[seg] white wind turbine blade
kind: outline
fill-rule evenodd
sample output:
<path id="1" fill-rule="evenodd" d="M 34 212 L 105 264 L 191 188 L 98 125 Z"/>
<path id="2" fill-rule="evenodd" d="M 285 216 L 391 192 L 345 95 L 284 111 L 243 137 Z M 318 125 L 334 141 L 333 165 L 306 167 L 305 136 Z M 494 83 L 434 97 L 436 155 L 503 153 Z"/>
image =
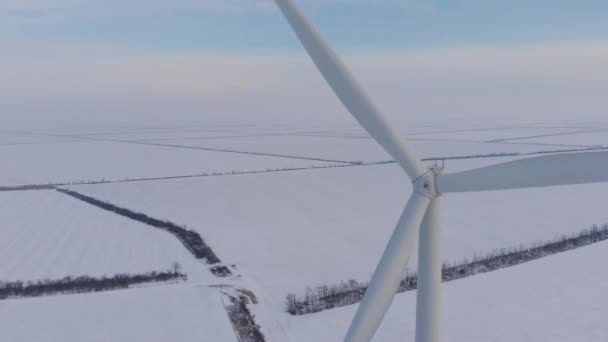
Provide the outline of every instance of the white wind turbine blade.
<path id="1" fill-rule="evenodd" d="M 361 125 L 399 164 L 413 181 L 428 171 L 400 136 L 396 130 L 391 127 L 376 106 L 363 90 L 332 49 L 310 22 L 297 7 L 293 0 L 274 0 L 296 33 L 306 50 L 323 76 L 337 96 L 349 111 Z"/>
<path id="2" fill-rule="evenodd" d="M 539 187 L 604 182 L 608 182 L 608 152 L 591 152 L 558 154 L 519 160 L 504 163 L 451 174 L 443 174 L 437 175 L 437 188 L 440 193 L 450 193 Z"/>
<path id="3" fill-rule="evenodd" d="M 416 342 L 440 342 L 441 298 L 440 289 L 442 281 L 441 236 L 441 197 L 439 196 L 432 200 L 426 212 L 421 224 L 419 240 L 418 272 L 417 277 L 416 323 L 415 338 Z"/>
<path id="4" fill-rule="evenodd" d="M 412 250 L 416 241 L 423 217 L 432 199 L 413 192 L 401 216 L 370 282 L 369 286 L 346 335 L 344 342 L 369 342 L 378 328 L 392 302 L 405 271 Z"/>

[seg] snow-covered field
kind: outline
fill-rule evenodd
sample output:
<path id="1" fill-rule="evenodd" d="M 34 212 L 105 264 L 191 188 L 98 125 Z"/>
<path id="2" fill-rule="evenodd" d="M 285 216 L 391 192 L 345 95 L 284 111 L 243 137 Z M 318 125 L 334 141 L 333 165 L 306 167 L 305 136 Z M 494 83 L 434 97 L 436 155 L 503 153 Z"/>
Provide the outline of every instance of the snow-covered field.
<path id="1" fill-rule="evenodd" d="M 571 144 L 585 146 L 604 146 L 608 145 L 608 128 L 603 130 L 593 131 L 588 131 L 584 133 L 576 133 L 561 135 L 557 135 L 522 139 L 518 142 L 529 143 L 536 143 L 559 144 Z"/>
<path id="2" fill-rule="evenodd" d="M 168 181 L 164 182 L 75 186 L 75 190 L 133 209 L 184 223 L 201 233 L 227 263 L 236 263 L 240 270 L 275 298 L 277 307 L 282 307 L 285 296 L 290 292 L 303 292 L 306 286 L 330 284 L 349 279 L 368 280 L 375 265 L 411 191 L 406 178 L 398 166 L 391 164 L 301 171 L 285 173 Z M 603 199 L 608 190 L 608 184 L 449 195 L 444 196 L 444 217 L 443 252 L 445 261 L 456 261 L 495 249 L 548 240 L 563 234 L 572 234 L 592 225 L 608 222 Z"/>
<path id="3" fill-rule="evenodd" d="M 218 172 L 242 171 L 277 168 L 300 167 L 322 162 L 236 153 L 217 152 L 204 150 L 101 141 L 85 140 L 59 144 L 36 144 L 5 146 L 0 147 L 0 159 L 5 161 L 0 170 L 0 186 L 97 181 L 104 180 L 121 180 L 129 178 L 163 177 Z"/>
<path id="4" fill-rule="evenodd" d="M 605 292 L 608 271 L 603 261 L 608 253 L 608 242 L 598 244 L 506 269 L 444 284 L 442 288 L 443 311 L 442 320 L 442 341 L 451 342 L 480 341 L 507 342 L 517 341 L 534 342 L 569 342 L 573 341 L 604 342 L 608 334 L 608 326 L 605 321 L 608 310 L 608 297 Z M 306 316 L 289 318 L 286 324 L 290 330 L 292 341 L 341 341 L 358 306 L 354 305 Z M 398 295 L 373 341 L 385 342 L 413 340 L 415 325 L 415 292 L 408 292 Z"/>
<path id="5" fill-rule="evenodd" d="M 55 279 L 70 276 L 91 275 L 89 276 L 113 275 L 119 273 L 142 273 L 168 269 L 173 262 L 179 262 L 192 279 L 203 281 L 211 278 L 203 265 L 192 257 L 177 239 L 165 232 L 97 208 L 55 191 L 20 191 L 18 192 L 0 192 L 0 222 L 0 281 L 37 280 L 46 278 Z"/>
<path id="6" fill-rule="evenodd" d="M 295 135 L 290 134 L 279 136 L 274 135 L 250 137 L 237 137 L 230 139 L 186 139 L 172 140 L 171 143 L 186 146 L 213 148 L 226 148 L 240 151 L 274 153 L 286 155 L 293 155 L 311 158 L 321 158 L 330 160 L 360 162 L 372 162 L 390 160 L 390 156 L 372 139 L 365 137 L 344 137 L 339 134 L 333 136 Z M 536 146 L 522 145 L 505 145 L 491 144 L 474 141 L 449 141 L 449 148 L 446 149 L 447 142 L 438 140 L 427 140 L 416 135 L 412 135 L 411 145 L 419 154 L 420 158 L 451 157 L 498 153 L 524 153 L 538 150 Z"/>
<path id="7" fill-rule="evenodd" d="M 14 146 L 21 145 L 34 145 L 41 144 L 43 145 L 64 143 L 77 141 L 79 139 L 67 137 L 42 137 L 38 135 L 29 135 L 16 133 L 12 133 L 2 132 L 0 135 L 0 147 Z"/>
<path id="8" fill-rule="evenodd" d="M 463 127 L 450 129 L 446 127 L 438 129 L 428 129 L 407 134 L 408 137 L 418 139 L 418 138 L 444 140 L 465 141 L 490 142 L 517 139 L 524 137 L 545 136 L 559 134 L 567 134 L 572 132 L 587 131 L 592 130 L 589 128 L 580 128 L 576 126 L 567 127 L 563 126 L 524 126 L 512 125 L 514 126 L 494 127 Z"/>
<path id="9" fill-rule="evenodd" d="M 305 170 L 105 184 L 68 186 L 72 190 L 161 219 L 167 219 L 198 231 L 225 265 L 235 264 L 238 278 L 216 279 L 173 235 L 100 209 L 52 190 L 0 192 L 0 281 L 164 270 L 177 260 L 191 279 L 184 284 L 89 295 L 64 296 L 0 302 L 0 341 L 19 342 L 159 340 L 230 341 L 236 339 L 219 299 L 219 288 L 209 288 L 210 284 L 245 288 L 254 292 L 260 303 L 251 306 L 268 341 L 339 341 L 356 307 L 349 307 L 301 317 L 291 317 L 283 310 L 287 293 L 303 293 L 308 286 L 329 285 L 348 279 L 367 281 L 411 191 L 410 182 L 396 164 L 367 165 L 306 169 L 336 161 L 384 161 L 390 158 L 355 125 L 220 125 L 206 125 L 37 128 L 38 135 L 0 132 L 0 186 L 178 176 L 219 171 L 242 171 L 297 167 Z M 608 334 L 601 322 L 603 300 L 591 301 L 600 292 L 604 243 L 505 270 L 446 284 L 445 341 L 573 341 L 580 335 L 584 341 L 599 341 Z M 543 241 L 608 222 L 604 201 L 607 184 L 444 195 L 443 259 L 452 262 L 496 249 Z M 537 125 L 505 127 L 412 127 L 402 130 L 422 158 L 528 153 L 608 144 L 608 133 L 591 131 L 606 127 Z M 413 332 L 414 293 L 400 294 L 376 341 L 394 341 Z M 446 160 L 446 173 L 526 157 L 518 156 Z M 10 314 L 40 322 L 40 329 L 31 331 Z M 70 329 L 69 321 L 81 317 L 83 329 Z M 558 306 L 573 308 L 560 316 Z M 113 316 L 112 311 L 124 305 L 129 307 Z M 415 252 L 409 266 L 415 269 Z M 157 320 L 164 323 L 150 327 Z"/>
<path id="10" fill-rule="evenodd" d="M 189 284 L 176 285 L 151 288 L 144 288 L 101 293 L 12 300 L 3 301 L 0 305 L 0 340 L 8 342 L 47 342 L 67 341 L 96 342 L 122 342 L 132 341 L 163 342 L 170 341 L 191 342 L 236 341 L 235 335 L 222 305 L 218 292 L 202 287 L 196 287 Z"/>

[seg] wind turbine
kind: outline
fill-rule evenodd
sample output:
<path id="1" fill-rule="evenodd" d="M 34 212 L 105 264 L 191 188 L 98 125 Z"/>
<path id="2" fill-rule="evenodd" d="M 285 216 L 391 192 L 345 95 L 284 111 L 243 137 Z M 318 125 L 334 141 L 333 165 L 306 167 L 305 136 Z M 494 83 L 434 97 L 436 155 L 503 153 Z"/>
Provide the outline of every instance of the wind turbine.
<path id="1" fill-rule="evenodd" d="M 375 271 L 365 295 L 345 337 L 344 342 L 369 342 L 378 328 L 395 295 L 417 237 L 419 241 L 418 278 L 416 320 L 416 342 L 439 342 L 441 265 L 440 252 L 440 195 L 446 193 L 511 189 L 602 182 L 608 181 L 608 152 L 565 153 L 514 161 L 451 174 L 442 174 L 440 170 L 426 167 L 383 116 L 332 49 L 292 0 L 275 0 L 317 67 L 338 98 L 359 123 L 396 161 L 413 182 L 413 192 L 399 220 Z"/>

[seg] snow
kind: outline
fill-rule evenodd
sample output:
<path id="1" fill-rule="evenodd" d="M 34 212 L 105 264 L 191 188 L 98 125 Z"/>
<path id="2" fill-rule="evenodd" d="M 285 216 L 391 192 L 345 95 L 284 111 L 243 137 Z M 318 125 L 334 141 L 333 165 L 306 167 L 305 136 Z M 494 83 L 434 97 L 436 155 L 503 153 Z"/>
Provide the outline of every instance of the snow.
<path id="1" fill-rule="evenodd" d="M 88 181 L 111 180 L 120 180 L 128 178 L 158 177 L 195 174 L 237 170 L 242 171 L 275 168 L 298 167 L 321 163 L 314 161 L 199 150 L 102 141 L 88 141 L 57 144 L 47 144 L 4 146 L 0 147 L 0 160 L 5 161 L 0 170 L 0 186 Z"/>
<path id="2" fill-rule="evenodd" d="M 605 290 L 608 273 L 603 262 L 607 254 L 608 242 L 598 244 L 561 254 L 555 255 L 522 265 L 443 284 L 442 289 L 443 312 L 442 317 L 442 341 L 451 342 L 479 341 L 510 342 L 514 341 L 537 342 L 553 341 L 558 342 L 580 341 L 593 342 L 604 342 L 608 333 L 608 325 L 604 323 L 608 311 L 608 297 Z M 292 341 L 337 341 L 342 340 L 358 305 L 352 305 L 315 314 L 287 318 Z M 415 291 L 398 294 L 373 342 L 405 340 L 413 340 L 415 325 Z"/>
<path id="3" fill-rule="evenodd" d="M 0 192 L 0 281 L 143 272 L 166 269 L 177 260 L 191 279 L 187 283 L 94 294 L 0 301 L 0 341 L 18 342 L 85 341 L 232 341 L 236 339 L 214 285 L 252 290 L 260 301 L 252 308 L 268 341 L 341 341 L 356 306 L 300 317 L 288 316 L 283 305 L 288 293 L 302 294 L 308 286 L 331 285 L 347 279 L 368 280 L 411 191 L 410 181 L 396 164 L 385 164 L 124 183 L 68 186 L 73 190 L 197 230 L 226 265 L 236 264 L 235 278 L 216 278 L 170 234 L 95 207 L 52 190 Z M 0 186 L 56 182 L 176 176 L 207 172 L 260 170 L 328 164 L 317 159 L 374 162 L 390 158 L 355 125 L 242 125 L 189 125 L 102 127 L 57 127 L 28 135 L 0 133 L 0 158 L 6 161 L 0 171 Z M 606 274 L 597 260 L 604 260 L 606 242 L 512 268 L 445 284 L 444 341 L 603 341 L 608 332 L 603 323 L 607 301 L 601 297 Z M 603 203 L 608 184 L 443 195 L 443 260 L 453 262 L 495 249 L 548 240 L 608 221 Z M 525 153 L 569 147 L 541 145 L 596 145 L 606 133 L 580 133 L 510 140 L 516 138 L 573 132 L 594 127 L 539 127 L 414 127 L 402 130 L 411 140 L 414 149 L 422 158 L 501 153 Z M 413 336 L 414 292 L 399 295 L 376 341 L 393 341 Z M 525 155 L 445 161 L 448 173 L 527 157 Z M 280 157 L 200 150 L 189 147 L 284 155 Z M 139 141 L 180 146 L 140 145 Z M 416 269 L 416 250 L 408 267 Z M 23 321 L 36 322 L 35 330 Z M 115 138 L 129 142 L 102 141 Z"/>
<path id="4" fill-rule="evenodd" d="M 535 138 L 523 139 L 519 142 L 530 143 L 536 143 L 559 144 L 566 144 L 588 146 L 604 146 L 608 145 L 608 130 L 601 130 L 603 131 L 581 133 L 564 135 L 552 136 L 539 137 Z"/>
<path id="5" fill-rule="evenodd" d="M 101 293 L 47 297 L 29 299 L 7 300 L 0 302 L 0 340 L 8 342 L 48 342 L 67 341 L 90 342 L 130 342 L 135 341 L 158 342 L 174 341 L 187 342 L 237 341 L 217 291 L 208 288 L 184 284 L 176 285 L 142 288 Z"/>
<path id="6" fill-rule="evenodd" d="M 317 158 L 340 161 L 361 162 L 371 162 L 384 161 L 393 159 L 374 140 L 366 137 L 358 138 L 318 136 L 301 136 L 288 134 L 281 136 L 270 136 L 240 137 L 228 139 L 188 139 L 172 140 L 171 143 L 179 145 L 221 149 L 228 149 L 260 153 L 272 153 L 312 158 Z M 523 145 L 490 144 L 475 142 L 449 142 L 426 140 L 417 139 L 409 141 L 420 158 L 448 157 L 498 153 L 517 153 L 537 151 L 538 147 Z"/>
<path id="7" fill-rule="evenodd" d="M 585 130 L 573 127 L 531 127 L 509 126 L 503 127 L 450 127 L 431 129 L 406 135 L 410 138 L 416 139 L 420 138 L 441 140 L 470 141 L 485 142 L 499 140 L 553 134 L 558 134 Z"/>
<path id="8" fill-rule="evenodd" d="M 20 192 L 0 192 L 0 261 L 0 281 L 37 280 L 46 278 L 55 279 L 70 276 L 89 275 L 93 276 L 112 275 L 119 273 L 140 273 L 165 270 L 169 268 L 173 262 L 179 262 L 192 280 L 204 281 L 211 278 L 204 265 L 194 259 L 177 239 L 168 233 L 100 209 L 55 191 L 24 191 Z"/>
<path id="9" fill-rule="evenodd" d="M 36 144 L 53 144 L 76 141 L 78 139 L 66 137 L 42 137 L 38 135 L 27 135 L 15 133 L 0 132 L 0 147 L 7 146 L 19 145 Z"/>
<path id="10" fill-rule="evenodd" d="M 291 292 L 302 293 L 307 286 L 330 284 L 349 279 L 368 280 L 411 191 L 409 183 L 402 171 L 394 164 L 352 167 L 186 180 L 177 180 L 149 183 L 76 186 L 75 190 L 133 209 L 185 224 L 199 232 L 226 263 L 236 264 L 240 271 L 258 287 L 258 295 L 266 294 L 278 310 L 282 310 L 284 297 Z M 548 240 L 563 234 L 572 234 L 592 225 L 607 222 L 603 201 L 608 184 L 444 195 L 444 221 L 443 250 L 444 260 L 453 262 L 495 249 Z M 409 266 L 414 269 L 416 257 L 414 253 Z"/>
<path id="11" fill-rule="evenodd" d="M 333 161 L 358 162 L 377 162 L 391 159 L 376 142 L 368 138 L 352 138 L 341 136 L 301 136 L 315 131 L 327 132 L 319 128 L 287 128 L 233 127 L 229 126 L 216 128 L 186 127 L 168 128 L 164 130 L 158 128 L 122 129 L 73 129 L 77 134 L 71 134 L 67 131 L 54 131 L 33 134 L 0 133 L 0 159 L 7 161 L 0 172 L 0 186 L 111 180 L 123 180 L 129 178 L 149 178 L 188 175 L 203 173 L 241 171 L 299 167 L 327 164 Z M 547 149 L 523 144 L 496 144 L 471 141 L 442 141 L 441 135 L 454 133 L 440 133 L 429 140 L 415 134 L 411 143 L 421 158 L 449 157 L 499 153 L 524 153 Z M 231 150 L 238 153 L 205 150 L 207 149 Z M 473 137 L 486 131 L 469 132 Z M 114 139 L 120 141 L 108 141 L 103 139 Z M 253 155 L 247 153 L 258 153 L 263 155 Z"/>
<path id="12" fill-rule="evenodd" d="M 210 128 L 206 129 L 202 128 L 193 127 L 191 128 L 178 128 L 162 130 L 129 130 L 113 132 L 84 133 L 83 136 L 90 138 L 115 140 L 138 141 L 167 141 L 185 139 L 225 139 L 261 135 L 278 134 L 264 131 L 260 132 L 253 131 L 251 132 L 242 128 L 224 127 L 226 128 Z"/>

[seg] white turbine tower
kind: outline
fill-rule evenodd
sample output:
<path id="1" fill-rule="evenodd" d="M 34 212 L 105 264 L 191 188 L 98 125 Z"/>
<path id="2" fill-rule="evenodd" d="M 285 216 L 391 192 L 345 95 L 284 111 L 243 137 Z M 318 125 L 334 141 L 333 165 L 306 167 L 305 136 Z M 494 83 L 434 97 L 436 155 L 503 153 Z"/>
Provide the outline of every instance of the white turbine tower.
<path id="1" fill-rule="evenodd" d="M 385 119 L 329 45 L 297 7 L 293 0 L 275 0 L 320 72 L 344 105 L 360 124 L 396 161 L 412 180 L 414 190 L 401 216 L 375 271 L 366 293 L 351 324 L 344 341 L 349 342 L 369 342 L 378 328 L 396 293 L 415 242 L 419 237 L 418 280 L 416 320 L 416 342 L 439 342 L 441 264 L 440 253 L 440 194 L 447 193 L 525 188 L 600 182 L 608 181 L 608 152 L 566 153 L 519 160 L 452 174 L 444 174 L 424 166 L 394 128 Z"/>

